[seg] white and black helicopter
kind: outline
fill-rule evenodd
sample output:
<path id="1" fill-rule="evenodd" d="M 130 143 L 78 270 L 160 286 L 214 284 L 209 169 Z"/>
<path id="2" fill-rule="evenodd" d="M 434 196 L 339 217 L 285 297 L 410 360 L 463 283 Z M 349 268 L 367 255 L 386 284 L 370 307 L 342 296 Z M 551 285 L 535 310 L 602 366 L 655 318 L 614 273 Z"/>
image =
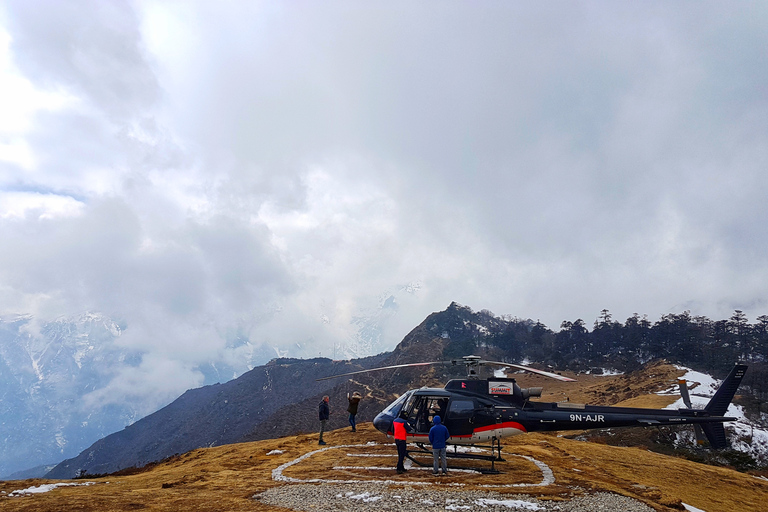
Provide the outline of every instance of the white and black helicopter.
<path id="1" fill-rule="evenodd" d="M 478 371 L 480 366 L 491 365 L 522 370 L 562 381 L 575 381 L 567 377 L 522 365 L 484 360 L 478 356 L 467 356 L 449 361 L 404 364 L 358 371 L 326 377 L 321 380 L 390 369 L 435 365 L 465 365 L 467 370 L 466 378 L 450 380 L 443 388 L 424 388 L 409 390 L 394 401 L 375 417 L 373 423 L 376 429 L 387 435 L 393 435 L 393 421 L 402 415 L 413 429 L 408 435 L 409 441 L 424 449 L 433 417 L 439 415 L 451 434 L 448 445 L 490 445 L 492 456 L 484 456 L 454 452 L 454 457 L 475 458 L 501 462 L 501 439 L 529 432 L 572 430 L 637 426 L 694 425 L 698 442 L 703 443 L 705 436 L 712 448 L 724 448 L 729 446 L 722 423 L 738 419 L 724 416 L 747 369 L 747 365 L 736 364 L 713 397 L 703 409 L 692 408 L 685 381 L 679 381 L 682 397 L 687 407 L 675 410 L 586 405 L 569 402 L 536 402 L 529 399 L 541 396 L 542 388 L 521 388 L 513 378 L 501 377 L 479 378 Z"/>

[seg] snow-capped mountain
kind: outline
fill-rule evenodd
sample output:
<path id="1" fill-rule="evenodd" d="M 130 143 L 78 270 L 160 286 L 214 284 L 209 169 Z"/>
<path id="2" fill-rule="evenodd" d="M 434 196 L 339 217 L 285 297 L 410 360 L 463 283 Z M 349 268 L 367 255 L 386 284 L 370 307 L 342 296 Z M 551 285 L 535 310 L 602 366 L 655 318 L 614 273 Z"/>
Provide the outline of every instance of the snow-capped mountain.
<path id="1" fill-rule="evenodd" d="M 352 359 L 365 357 L 382 352 L 385 349 L 383 339 L 388 328 L 397 315 L 401 301 L 405 298 L 417 294 L 421 286 L 417 281 L 398 287 L 394 290 L 386 290 L 378 296 L 376 304 L 368 308 L 360 308 L 351 319 L 352 333 L 349 338 L 339 345 L 336 351 L 335 358 L 344 359 Z"/>
<path id="2" fill-rule="evenodd" d="M 0 478 L 21 470 L 51 464 L 76 455 L 97 440 L 122 429 L 153 411 L 138 396 L 100 405 L 99 400 L 83 400 L 90 394 L 107 389 L 112 379 L 122 371 L 140 365 L 145 354 L 122 345 L 119 339 L 130 327 L 100 313 L 84 313 L 78 316 L 58 319 L 41 325 L 31 315 L 0 317 Z M 388 321 L 396 315 L 398 297 L 416 292 L 418 285 L 409 285 L 382 294 L 371 308 L 359 311 L 352 320 L 350 339 L 338 346 L 336 357 L 348 359 L 367 356 L 383 351 L 381 339 Z M 227 337 L 226 352 L 230 357 L 205 362 L 195 368 L 202 376 L 202 385 L 227 382 L 276 357 L 305 357 L 301 350 L 292 351 L 255 344 L 245 336 L 236 333 Z M 174 399 L 171 395 L 160 407 Z"/>
<path id="3" fill-rule="evenodd" d="M 29 315 L 0 318 L 0 477 L 37 466 L 50 465 L 77 454 L 98 439 L 124 428 L 152 411 L 139 396 L 103 404 L 96 400 L 84 400 L 90 394 L 107 389 L 112 379 L 122 371 L 140 365 L 145 354 L 120 344 L 119 340 L 128 327 L 100 313 L 84 313 L 74 317 L 62 318 L 40 325 Z M 246 339 L 234 336 L 227 344 L 227 349 L 238 355 L 238 367 L 222 361 L 212 361 L 199 365 L 196 369 L 203 377 L 203 384 L 225 383 L 275 356 L 270 350 L 254 346 Z"/>
<path id="4" fill-rule="evenodd" d="M 101 410 L 85 410 L 78 400 L 84 395 L 107 384 L 111 376 L 111 371 L 117 367 L 137 363 L 141 355 L 119 348 L 114 342 L 121 336 L 121 326 L 104 315 L 87 313 L 74 318 L 62 318 L 38 327 L 30 315 L 0 319 L 0 475 L 42 464 L 49 464 L 79 451 L 90 442 L 137 419 L 137 412 L 128 404 L 121 406 L 110 406 Z"/>

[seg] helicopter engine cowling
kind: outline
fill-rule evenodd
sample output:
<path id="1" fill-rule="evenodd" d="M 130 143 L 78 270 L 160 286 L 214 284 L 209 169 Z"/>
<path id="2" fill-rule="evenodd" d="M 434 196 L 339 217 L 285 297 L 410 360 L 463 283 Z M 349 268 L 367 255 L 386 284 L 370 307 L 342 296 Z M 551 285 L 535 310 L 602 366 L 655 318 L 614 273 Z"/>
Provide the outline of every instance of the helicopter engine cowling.
<path id="1" fill-rule="evenodd" d="M 530 398 L 541 397 L 543 389 L 542 387 L 532 387 L 530 388 L 521 388 L 521 392 L 522 396 L 526 400 Z"/>

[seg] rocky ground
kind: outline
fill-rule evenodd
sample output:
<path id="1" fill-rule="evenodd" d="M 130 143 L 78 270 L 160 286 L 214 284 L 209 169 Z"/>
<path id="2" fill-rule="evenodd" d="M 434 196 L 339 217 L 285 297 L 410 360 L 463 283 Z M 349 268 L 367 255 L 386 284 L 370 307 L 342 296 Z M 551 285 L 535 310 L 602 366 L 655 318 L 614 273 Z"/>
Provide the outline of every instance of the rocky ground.
<path id="1" fill-rule="evenodd" d="M 575 512 L 650 512 L 654 510 L 638 500 L 612 493 L 602 492 L 579 496 L 569 500 L 541 500 L 528 495 L 503 495 L 498 492 L 442 490 L 409 487 L 395 488 L 384 486 L 319 485 L 301 484 L 273 488 L 253 497 L 261 503 L 275 505 L 297 511 L 318 512 L 326 511 L 383 512 L 417 508 L 426 511 L 432 510 L 479 511 L 491 512 L 517 510 Z"/>

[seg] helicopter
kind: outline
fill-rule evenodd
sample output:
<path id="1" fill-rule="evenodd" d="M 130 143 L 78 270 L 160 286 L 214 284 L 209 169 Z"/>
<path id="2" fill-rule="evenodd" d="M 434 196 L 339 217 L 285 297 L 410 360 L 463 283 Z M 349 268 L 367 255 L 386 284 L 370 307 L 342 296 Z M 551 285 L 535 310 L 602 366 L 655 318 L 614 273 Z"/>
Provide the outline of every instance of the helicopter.
<path id="1" fill-rule="evenodd" d="M 479 367 L 489 365 L 512 368 L 567 382 L 575 382 L 570 378 L 524 365 L 484 360 L 478 356 L 472 355 L 453 360 L 396 365 L 363 370 L 326 377 L 317 380 L 322 380 L 381 370 L 434 365 L 466 365 L 467 378 L 450 380 L 443 388 L 422 388 L 409 390 L 390 404 L 373 419 L 374 428 L 387 435 L 393 435 L 393 420 L 402 416 L 412 427 L 407 439 L 424 451 L 434 416 L 439 415 L 451 434 L 447 444 L 480 446 L 490 442 L 491 456 L 457 452 L 455 448 L 451 456 L 457 457 L 489 460 L 493 466 L 493 461 L 501 461 L 501 439 L 529 432 L 555 431 L 638 426 L 691 425 L 695 427 L 697 442 L 702 444 L 705 437 L 712 448 L 724 448 L 728 446 L 723 424 L 738 419 L 724 416 L 747 369 L 747 365 L 738 362 L 704 409 L 692 408 L 685 380 L 678 381 L 685 407 L 675 410 L 590 405 L 567 402 L 536 402 L 529 399 L 541 397 L 543 387 L 521 388 L 514 378 L 501 377 L 479 378 Z M 418 463 L 409 453 L 410 460 Z"/>

